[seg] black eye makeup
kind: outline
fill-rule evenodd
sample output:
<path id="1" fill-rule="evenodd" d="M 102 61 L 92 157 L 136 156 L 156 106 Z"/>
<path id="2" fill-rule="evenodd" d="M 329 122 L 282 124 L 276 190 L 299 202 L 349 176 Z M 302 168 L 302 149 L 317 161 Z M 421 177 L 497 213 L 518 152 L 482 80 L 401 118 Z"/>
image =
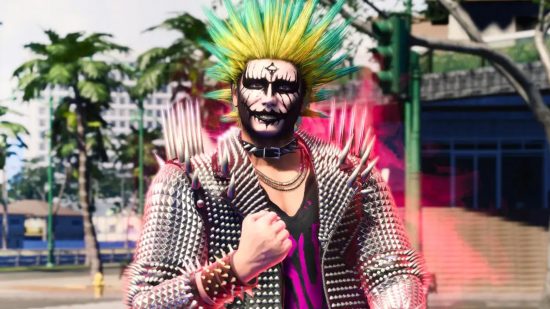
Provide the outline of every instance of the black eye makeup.
<path id="1" fill-rule="evenodd" d="M 274 80 L 272 87 L 273 87 L 273 91 L 277 93 L 293 93 L 298 92 L 298 86 L 299 86 L 297 82 L 293 82 L 284 80 L 276 80 L 275 82 Z"/>
<path id="2" fill-rule="evenodd" d="M 298 92 L 299 86 L 297 82 L 293 82 L 284 80 L 276 80 L 271 83 L 273 88 L 273 93 L 280 93 L 285 94 Z M 243 86 L 248 89 L 257 90 L 265 90 L 269 86 L 270 82 L 265 79 L 243 78 Z"/>
<path id="3" fill-rule="evenodd" d="M 269 83 L 266 79 L 244 78 L 243 78 L 243 86 L 246 88 L 250 89 L 259 90 L 264 89 L 268 87 Z"/>

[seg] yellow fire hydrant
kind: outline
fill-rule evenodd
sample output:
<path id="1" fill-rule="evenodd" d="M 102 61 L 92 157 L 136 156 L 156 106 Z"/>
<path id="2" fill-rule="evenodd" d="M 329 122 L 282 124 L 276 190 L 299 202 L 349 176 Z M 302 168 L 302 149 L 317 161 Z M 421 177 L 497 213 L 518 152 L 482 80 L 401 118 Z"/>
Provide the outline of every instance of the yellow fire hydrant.
<path id="1" fill-rule="evenodd" d="M 97 272 L 94 276 L 92 284 L 93 285 L 94 293 L 94 297 L 96 298 L 100 298 L 103 296 L 105 283 L 104 282 L 104 277 L 102 273 L 98 272 Z"/>

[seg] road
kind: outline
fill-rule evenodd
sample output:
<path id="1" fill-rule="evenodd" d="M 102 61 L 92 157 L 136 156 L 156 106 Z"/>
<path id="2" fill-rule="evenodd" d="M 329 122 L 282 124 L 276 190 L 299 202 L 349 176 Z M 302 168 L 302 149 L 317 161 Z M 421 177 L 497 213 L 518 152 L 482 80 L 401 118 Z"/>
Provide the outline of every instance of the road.
<path id="1" fill-rule="evenodd" d="M 37 308 L 83 308 L 93 309 L 97 308 L 122 309 L 122 282 L 119 278 L 120 268 L 105 268 L 105 290 L 104 297 L 98 300 L 94 299 L 93 290 L 87 270 L 55 271 L 41 271 L 6 273 L 0 273 L 0 308 L 20 309 Z"/>
<path id="2" fill-rule="evenodd" d="M 23 309 L 124 309 L 122 301 L 122 282 L 119 277 L 120 268 L 105 268 L 105 279 L 106 287 L 104 297 L 100 299 L 94 299 L 93 290 L 90 284 L 91 280 L 86 270 L 57 271 L 59 272 L 42 271 L 7 273 L 0 273 L 0 308 Z M 450 297 L 445 295 L 430 295 L 430 309 L 487 309 L 491 308 L 508 309 L 536 309 L 536 296 L 530 295 L 510 295 L 490 295 L 483 297 L 468 295 Z"/>

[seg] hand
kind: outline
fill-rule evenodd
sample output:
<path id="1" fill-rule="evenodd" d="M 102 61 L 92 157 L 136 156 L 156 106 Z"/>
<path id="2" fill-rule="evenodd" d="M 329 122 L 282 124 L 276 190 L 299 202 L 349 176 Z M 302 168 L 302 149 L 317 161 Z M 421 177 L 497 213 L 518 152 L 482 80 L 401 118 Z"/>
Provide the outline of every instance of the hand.
<path id="1" fill-rule="evenodd" d="M 273 212 L 268 211 L 262 211 L 249 215 L 243 219 L 241 235 L 239 246 L 233 257 L 233 264 L 236 273 L 241 280 L 245 283 L 256 277 L 262 272 L 282 261 L 287 255 L 292 245 L 285 223 Z"/>

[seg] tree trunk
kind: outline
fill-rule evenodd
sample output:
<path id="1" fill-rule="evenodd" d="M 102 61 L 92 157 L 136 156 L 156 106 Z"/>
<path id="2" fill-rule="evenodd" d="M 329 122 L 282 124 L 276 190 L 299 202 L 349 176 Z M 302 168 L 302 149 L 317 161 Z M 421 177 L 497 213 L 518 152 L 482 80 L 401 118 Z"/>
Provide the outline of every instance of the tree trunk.
<path id="1" fill-rule="evenodd" d="M 2 204 L 4 212 L 2 218 L 2 249 L 6 250 L 7 248 L 8 230 L 9 230 L 8 225 L 8 205 L 7 182 L 7 178 L 5 169 L 4 168 L 1 172 L 3 177 L 2 192 Z"/>
<path id="2" fill-rule="evenodd" d="M 87 153 L 86 132 L 85 127 L 86 123 L 84 110 L 81 105 L 78 105 L 77 110 L 77 133 L 79 160 L 78 173 L 79 195 L 79 203 L 81 207 L 83 219 L 84 242 L 85 242 L 86 259 L 90 267 L 90 273 L 93 279 L 97 273 L 103 274 L 103 266 L 101 261 L 95 229 L 92 220 L 92 214 L 90 210 L 89 187 L 88 171 L 87 166 L 88 162 Z"/>
<path id="3" fill-rule="evenodd" d="M 72 168 L 69 164 L 66 168 L 65 173 L 65 179 L 62 185 L 58 194 L 58 198 L 57 201 L 54 206 L 53 214 L 56 215 L 59 210 L 61 206 L 62 200 L 66 186 L 67 183 L 71 173 L 72 173 Z"/>

